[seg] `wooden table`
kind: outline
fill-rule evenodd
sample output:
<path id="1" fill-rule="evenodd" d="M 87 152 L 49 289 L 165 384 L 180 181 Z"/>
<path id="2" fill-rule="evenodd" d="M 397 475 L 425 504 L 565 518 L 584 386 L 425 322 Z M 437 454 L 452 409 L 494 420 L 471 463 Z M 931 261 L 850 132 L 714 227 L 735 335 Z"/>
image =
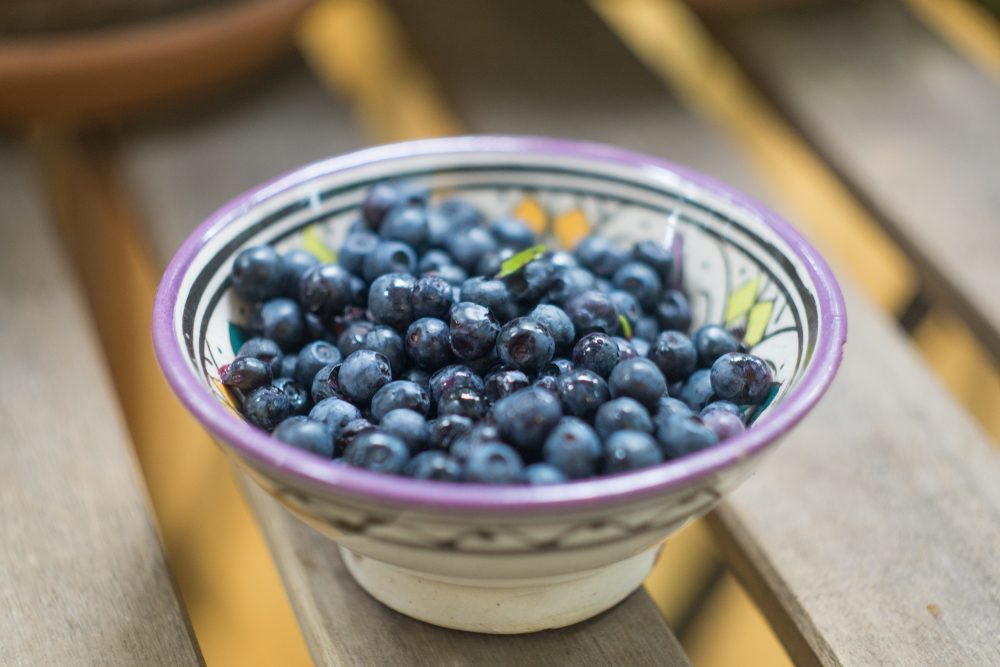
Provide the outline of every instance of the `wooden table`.
<path id="1" fill-rule="evenodd" d="M 0 483 L 0 664 L 188 664 L 202 661 L 162 552 L 130 443 L 130 429 L 143 457 L 141 420 L 156 420 L 157 403 L 121 391 L 136 374 L 156 373 L 146 358 L 123 363 L 116 352 L 129 346 L 120 324 L 145 321 L 154 278 L 187 233 L 218 204 L 254 183 L 303 162 L 397 135 L 456 130 L 566 135 L 620 144 L 692 164 L 767 200 L 754 168 L 717 127 L 690 112 L 587 5 L 562 2 L 447 3 L 442 0 L 391 0 L 390 4 L 340 2 L 330 13 L 388 39 L 364 41 L 365 54 L 382 69 L 328 61 L 323 35 L 349 36 L 350 26 L 313 23 L 302 39 L 314 72 L 297 60 L 214 108 L 110 131 L 37 135 L 32 141 L 0 149 L 1 243 L 0 390 Z M 758 473 L 709 517 L 728 564 L 755 598 L 792 658 L 802 664 L 1000 665 L 1000 461 L 994 444 L 929 371 L 903 331 L 841 271 L 851 327 L 844 365 L 827 397 Z M 775 90 L 802 132 L 920 267 L 929 299 L 955 309 L 984 344 L 994 348 L 997 324 L 995 265 L 997 171 L 977 167 L 996 145 L 997 82 L 966 72 L 969 66 L 892 2 L 865 9 L 837 5 L 828 16 L 787 10 L 740 22 L 712 19 L 712 29 Z M 244 487 L 270 545 L 314 662 L 322 664 L 687 664 L 679 644 L 644 590 L 596 619 L 565 630 L 503 638 L 446 631 L 405 618 L 369 599 L 346 574 L 334 547 L 249 484 Z M 909 133 L 874 81 L 891 44 L 893 54 L 920 54 L 933 70 L 886 70 L 916 98 L 921 86 L 955 86 L 970 93 L 957 101 L 939 95 L 918 117 L 925 131 Z M 822 64 L 832 85 L 871 85 L 851 101 L 809 83 L 810 67 Z M 877 31 L 847 58 L 836 58 L 834 31 Z M 378 106 L 396 91 L 412 105 L 405 122 Z M 955 188 L 932 188 L 935 163 L 946 169 Z M 954 221 L 945 235 L 936 223 L 943 215 Z M 883 149 L 860 150 L 857 137 Z M 335 97 L 319 80 L 336 81 Z M 377 136 L 360 131 L 359 116 Z M 876 39 L 885 30 L 897 41 Z"/>

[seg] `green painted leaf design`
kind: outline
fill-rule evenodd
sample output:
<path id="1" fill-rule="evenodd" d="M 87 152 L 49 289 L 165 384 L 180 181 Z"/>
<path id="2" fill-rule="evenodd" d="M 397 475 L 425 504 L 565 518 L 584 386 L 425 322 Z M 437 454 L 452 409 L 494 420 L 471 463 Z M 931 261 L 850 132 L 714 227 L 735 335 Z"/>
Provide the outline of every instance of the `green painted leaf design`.
<path id="1" fill-rule="evenodd" d="M 543 244 L 538 244 L 518 253 L 504 261 L 501 266 L 501 269 L 496 278 L 503 278 L 515 273 L 529 263 L 545 253 L 547 247 Z"/>
<path id="2" fill-rule="evenodd" d="M 317 258 L 321 262 L 327 264 L 337 262 L 337 256 L 335 252 L 325 245 L 320 235 L 317 224 L 309 227 L 303 232 L 302 239 L 302 248 Z"/>
<path id="3" fill-rule="evenodd" d="M 631 340 L 633 334 L 631 325 L 627 317 L 623 315 L 619 314 L 619 320 L 624 336 L 627 340 Z"/>

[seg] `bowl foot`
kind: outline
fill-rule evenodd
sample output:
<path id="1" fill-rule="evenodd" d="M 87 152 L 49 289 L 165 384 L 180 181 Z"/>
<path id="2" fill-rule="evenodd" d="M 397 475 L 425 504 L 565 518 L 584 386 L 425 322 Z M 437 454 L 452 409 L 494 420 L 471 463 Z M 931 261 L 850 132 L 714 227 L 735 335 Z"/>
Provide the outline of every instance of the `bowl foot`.
<path id="1" fill-rule="evenodd" d="M 557 576 L 522 579 L 472 579 L 432 575 L 388 564 L 340 547 L 341 554 L 349 571 L 357 582 L 376 599 L 398 612 L 438 626 L 468 631 L 496 634 L 528 633 L 567 626 L 587 619 L 612 607 L 640 586 L 652 567 L 659 547 L 597 569 Z"/>

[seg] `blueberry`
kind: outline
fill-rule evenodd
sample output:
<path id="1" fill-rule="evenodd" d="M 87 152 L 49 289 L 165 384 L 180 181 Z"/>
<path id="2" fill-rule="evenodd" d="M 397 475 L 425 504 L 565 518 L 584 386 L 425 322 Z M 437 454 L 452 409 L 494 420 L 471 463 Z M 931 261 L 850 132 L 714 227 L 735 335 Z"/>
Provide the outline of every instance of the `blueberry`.
<path id="1" fill-rule="evenodd" d="M 447 390 L 441 397 L 437 404 L 438 416 L 458 414 L 473 420 L 480 420 L 487 412 L 487 402 L 481 391 L 472 387 L 458 387 Z"/>
<path id="2" fill-rule="evenodd" d="M 540 371 L 540 375 L 547 375 L 555 377 L 572 372 L 577 369 L 569 359 L 563 358 L 555 358 Z"/>
<path id="3" fill-rule="evenodd" d="M 284 276 L 284 295 L 293 298 L 297 298 L 299 294 L 299 286 L 301 279 L 306 272 L 320 264 L 319 260 L 312 254 L 302 249 L 293 249 L 281 255 L 281 269 Z"/>
<path id="4" fill-rule="evenodd" d="M 440 319 L 434 318 L 420 318 L 411 324 L 407 329 L 404 342 L 407 353 L 416 364 L 428 370 L 432 371 L 447 365 L 453 361 L 453 357 L 450 346 L 448 325 Z"/>
<path id="5" fill-rule="evenodd" d="M 456 440 L 468 433 L 473 427 L 473 420 L 460 414 L 447 414 L 432 420 L 429 425 L 429 443 L 431 447 L 442 450 L 448 450 Z"/>
<path id="6" fill-rule="evenodd" d="M 443 395 L 455 389 L 464 388 L 471 388 L 482 394 L 484 390 L 484 384 L 480 376 L 465 365 L 455 364 L 442 368 L 431 375 L 428 385 L 431 403 L 437 404 Z"/>
<path id="7" fill-rule="evenodd" d="M 720 441 L 738 435 L 746 430 L 744 423 L 741 417 L 728 411 L 719 409 L 706 412 L 702 411 L 701 418 L 705 426 L 712 430 Z"/>
<path id="8" fill-rule="evenodd" d="M 243 412 L 249 422 L 263 429 L 271 431 L 281 422 L 292 415 L 293 409 L 292 402 L 282 390 L 272 385 L 264 385 L 250 391 L 244 399 Z"/>
<path id="9" fill-rule="evenodd" d="M 632 251 L 633 258 L 651 267 L 657 271 L 664 285 L 668 284 L 672 277 L 674 259 L 670 248 L 662 243 L 648 239 L 637 242 Z"/>
<path id="10" fill-rule="evenodd" d="M 298 296 L 299 302 L 304 310 L 316 314 L 322 321 L 328 321 L 343 312 L 353 299 L 353 288 L 351 282 L 351 274 L 341 266 L 326 263 L 310 269 L 300 278 Z"/>
<path id="11" fill-rule="evenodd" d="M 560 394 L 559 381 L 557 376 L 552 376 L 540 375 L 532 384 L 532 386 L 542 389 L 551 393 L 558 397 Z"/>
<path id="12" fill-rule="evenodd" d="M 298 355 L 295 378 L 299 385 L 311 388 L 317 372 L 326 365 L 340 363 L 343 357 L 339 349 L 329 342 L 318 340 L 306 344 L 300 351 Z"/>
<path id="13" fill-rule="evenodd" d="M 317 402 L 309 413 L 310 419 L 325 423 L 331 430 L 336 439 L 347 424 L 353 421 L 362 419 L 362 412 L 350 402 L 338 398 L 332 397 Z"/>
<path id="14" fill-rule="evenodd" d="M 600 405 L 608 400 L 609 391 L 607 382 L 597 374 L 588 370 L 577 370 L 561 375 L 557 379 L 557 385 L 564 412 L 569 415 L 587 418 L 593 415 Z"/>
<path id="15" fill-rule="evenodd" d="M 455 356 L 464 360 L 477 359 L 487 355 L 493 348 L 500 332 L 500 326 L 495 316 L 485 306 L 470 302 L 460 302 L 452 307 L 450 311 L 450 347 Z"/>
<path id="16" fill-rule="evenodd" d="M 743 420 L 743 412 L 738 405 L 730 401 L 722 400 L 718 400 L 710 403 L 702 409 L 699 416 L 704 417 L 710 412 L 715 411 L 721 411 L 728 412 Z"/>
<path id="17" fill-rule="evenodd" d="M 445 238 L 444 243 L 457 264 L 467 271 L 472 271 L 481 256 L 497 250 L 499 246 L 491 235 L 486 230 L 479 227 L 473 227 L 467 229 L 455 231 Z"/>
<path id="18" fill-rule="evenodd" d="M 427 449 L 429 438 L 429 426 L 423 415 L 410 409 L 400 408 L 386 413 L 381 419 L 378 426 L 378 430 L 396 436 L 406 443 L 411 453 L 416 453 Z"/>
<path id="19" fill-rule="evenodd" d="M 567 477 L 556 467 L 546 463 L 534 463 L 524 468 L 523 473 L 523 477 L 525 482 L 531 485 L 548 485 L 561 483 L 567 481 Z"/>
<path id="20" fill-rule="evenodd" d="M 496 348 L 502 362 L 530 374 L 538 371 L 554 357 L 555 343 L 552 337 L 544 327 L 532 319 L 523 317 L 512 320 L 503 326 L 496 341 Z"/>
<path id="21" fill-rule="evenodd" d="M 668 459 L 673 459 L 699 451 L 716 443 L 718 438 L 714 431 L 707 427 L 698 416 L 671 415 L 664 418 L 657 418 L 656 423 L 657 429 L 656 436 L 662 447 L 664 453 Z"/>
<path id="22" fill-rule="evenodd" d="M 284 419 L 274 430 L 271 436 L 284 442 L 326 458 L 332 458 L 334 451 L 333 433 L 327 425 L 304 416 L 294 416 Z"/>
<path id="23" fill-rule="evenodd" d="M 231 274 L 231 281 L 235 292 L 241 297 L 250 301 L 262 301 L 281 296 L 285 287 L 285 276 L 279 255 L 271 246 L 257 246 L 244 249 L 234 259 Z"/>
<path id="24" fill-rule="evenodd" d="M 359 418 L 350 421 L 341 428 L 339 432 L 335 433 L 335 451 L 339 453 L 344 453 L 347 447 L 359 436 L 365 433 L 376 431 L 376 426 L 368 420 L 363 418 Z"/>
<path id="25" fill-rule="evenodd" d="M 341 399 L 346 398 L 346 393 L 341 389 L 339 376 L 342 364 L 338 363 L 336 364 L 329 364 L 317 371 L 310 387 L 310 393 L 313 400 L 317 403 L 328 398 L 336 398 Z"/>
<path id="26" fill-rule="evenodd" d="M 430 375 L 426 370 L 414 367 L 404 372 L 402 379 L 413 382 L 426 389 L 428 388 Z"/>
<path id="27" fill-rule="evenodd" d="M 633 338 L 642 338 L 649 341 L 655 341 L 661 330 L 659 323 L 656 317 L 652 316 L 645 316 L 636 321 L 631 321 L 633 332 Z"/>
<path id="28" fill-rule="evenodd" d="M 616 288 L 629 293 L 633 295 L 643 308 L 651 309 L 657 305 L 662 288 L 662 283 L 658 274 L 654 269 L 644 263 L 636 261 L 629 261 L 624 264 L 615 272 L 612 280 Z"/>
<path id="29" fill-rule="evenodd" d="M 376 391 L 371 401 L 371 414 L 376 421 L 380 421 L 387 413 L 400 409 L 408 409 L 425 416 L 430 412 L 430 398 L 426 389 L 412 382 L 405 380 L 397 380 L 384 385 Z"/>
<path id="30" fill-rule="evenodd" d="M 512 394 L 517 391 L 530 385 L 530 380 L 522 371 L 511 368 L 503 368 L 487 375 L 485 381 L 484 394 L 488 402 L 493 403 Z"/>
<path id="31" fill-rule="evenodd" d="M 612 337 L 605 333 L 595 332 L 583 336 L 574 346 L 572 354 L 572 360 L 575 368 L 580 369 L 590 370 L 606 378 L 618 362 L 620 352 L 617 344 Z"/>
<path id="32" fill-rule="evenodd" d="M 599 276 L 609 277 L 628 260 L 629 254 L 627 250 L 620 248 L 604 236 L 596 235 L 591 235 L 581 241 L 574 251 L 574 255 L 581 265 L 589 269 Z"/>
<path id="33" fill-rule="evenodd" d="M 685 379 L 694 371 L 697 365 L 697 352 L 691 339 L 679 331 L 664 331 L 656 337 L 649 352 L 649 359 L 656 364 L 667 380 L 672 382 Z"/>
<path id="34" fill-rule="evenodd" d="M 464 465 L 472 451 L 486 444 L 500 441 L 500 436 L 497 427 L 491 424 L 479 422 L 466 433 L 455 439 L 449 449 L 449 453 Z"/>
<path id="35" fill-rule="evenodd" d="M 311 403 L 311 397 L 309 392 L 301 385 L 291 378 L 275 378 L 271 384 L 284 392 L 288 397 L 292 405 L 292 414 L 297 415 L 306 414 Z"/>
<path id="36" fill-rule="evenodd" d="M 533 230 L 524 221 L 514 218 L 499 218 L 491 224 L 490 231 L 501 246 L 511 248 L 517 251 L 524 250 L 536 244 L 536 238 Z"/>
<path id="37" fill-rule="evenodd" d="M 640 357 L 636 349 L 630 341 L 621 337 L 615 336 L 613 339 L 618 348 L 619 353 L 618 358 L 619 363 L 631 359 Z"/>
<path id="38" fill-rule="evenodd" d="M 358 320 L 348 323 L 337 339 L 337 345 L 343 355 L 346 356 L 360 349 L 363 349 L 366 336 L 376 325 L 372 322 L 365 320 Z"/>
<path id="39" fill-rule="evenodd" d="M 414 319 L 413 308 L 413 296 L 416 285 L 416 279 L 409 274 L 389 273 L 378 277 L 371 283 L 368 296 L 368 309 L 375 322 L 387 325 L 399 330 L 405 330 Z"/>
<path id="40" fill-rule="evenodd" d="M 653 433 L 653 422 L 646 408 L 639 402 L 631 398 L 624 397 L 612 400 L 600 406 L 594 420 L 594 427 L 601 438 L 608 439 L 614 432 L 627 430 Z"/>
<path id="41" fill-rule="evenodd" d="M 719 398 L 732 401 L 739 404 L 756 404 L 766 399 L 773 383 L 772 371 L 766 361 L 751 354 L 736 352 L 730 352 L 719 357 L 712 365 L 710 374 L 712 388 Z"/>
<path id="42" fill-rule="evenodd" d="M 304 312 L 303 316 L 305 324 L 306 340 L 326 340 L 332 342 L 333 338 L 321 319 L 314 313 Z"/>
<path id="43" fill-rule="evenodd" d="M 338 255 L 340 265 L 354 275 L 363 275 L 364 259 L 374 251 L 380 242 L 379 238 L 376 234 L 368 232 L 356 232 L 346 236 L 340 248 Z"/>
<path id="44" fill-rule="evenodd" d="M 437 275 L 426 275 L 417 280 L 413 291 L 412 300 L 413 316 L 417 318 L 424 317 L 433 317 L 441 319 L 445 319 L 448 315 L 453 303 L 453 294 L 452 285 L 445 279 Z"/>
<path id="45" fill-rule="evenodd" d="M 477 374 L 481 376 L 484 376 L 493 370 L 503 366 L 494 346 L 487 355 L 478 359 L 469 360 L 465 360 L 465 364 Z"/>
<path id="46" fill-rule="evenodd" d="M 643 358 L 634 358 L 618 363 L 610 374 L 608 384 L 612 396 L 617 398 L 625 396 L 633 398 L 649 408 L 655 407 L 661 397 L 667 393 L 667 386 L 663 375 L 657 366 L 650 360 Z"/>
<path id="47" fill-rule="evenodd" d="M 363 218 L 371 229 L 377 229 L 390 211 L 400 206 L 425 207 L 429 199 L 429 192 L 427 188 L 410 182 L 385 182 L 375 184 L 367 193 L 361 205 L 361 211 Z"/>
<path id="48" fill-rule="evenodd" d="M 711 372 L 707 369 L 698 369 L 684 383 L 677 397 L 685 403 L 695 413 L 699 412 L 709 403 L 715 400 L 714 389 L 711 380 Z"/>
<path id="49" fill-rule="evenodd" d="M 434 246 L 445 247 L 449 237 L 458 231 L 480 226 L 482 222 L 482 214 L 472 204 L 460 199 L 448 199 L 430 209 L 428 218 L 429 228 L 429 243 Z"/>
<path id="50" fill-rule="evenodd" d="M 238 357 L 229 364 L 220 369 L 220 379 L 225 386 L 241 390 L 245 392 L 271 383 L 272 377 L 271 365 L 255 357 Z"/>
<path id="51" fill-rule="evenodd" d="M 277 377 L 286 378 L 294 378 L 297 367 L 297 355 L 284 355 L 281 360 L 281 366 Z"/>
<path id="52" fill-rule="evenodd" d="M 699 365 L 703 367 L 711 367 L 715 360 L 727 353 L 737 351 L 739 347 L 739 341 L 724 328 L 718 325 L 708 324 L 697 329 L 692 336 L 692 340 L 697 352 Z"/>
<path id="53" fill-rule="evenodd" d="M 453 296 L 452 301 L 456 302 L 460 300 L 455 288 L 461 287 L 468 278 L 468 273 L 462 267 L 453 264 L 443 266 L 438 270 L 433 273 L 448 282 L 453 288 Z"/>
<path id="54" fill-rule="evenodd" d="M 464 479 L 469 482 L 487 484 L 512 484 L 521 481 L 523 468 L 523 462 L 517 452 L 507 445 L 500 443 L 487 443 L 470 451 L 464 470 Z"/>
<path id="55" fill-rule="evenodd" d="M 412 274 L 415 270 L 416 264 L 416 254 L 410 246 L 397 241 L 381 241 L 372 252 L 365 256 L 362 268 L 362 275 L 367 282 L 371 283 L 381 275 L 396 273 Z"/>
<path id="56" fill-rule="evenodd" d="M 542 325 L 552 337 L 555 344 L 555 353 L 560 354 L 568 352 L 576 339 L 576 333 L 572 321 L 563 309 L 557 306 L 549 304 L 540 304 L 533 309 L 528 317 Z"/>
<path id="57" fill-rule="evenodd" d="M 523 303 L 531 304 L 535 303 L 545 295 L 553 285 L 556 277 L 556 270 L 544 257 L 529 262 L 519 270 L 503 279 L 514 298 Z"/>
<path id="58" fill-rule="evenodd" d="M 625 317 L 633 327 L 644 317 L 642 306 L 634 295 L 624 290 L 616 289 L 611 291 L 608 295 L 619 314 Z M 658 333 L 659 327 L 657 323 L 655 327 Z"/>
<path id="59" fill-rule="evenodd" d="M 462 474 L 462 468 L 460 462 L 441 451 L 425 451 L 412 458 L 404 467 L 403 474 L 416 479 L 447 481 L 460 481 Z"/>
<path id="60" fill-rule="evenodd" d="M 694 415 L 691 409 L 684 401 L 668 396 L 664 396 L 660 398 L 655 409 L 655 414 L 658 416 L 662 415 L 664 416 L 676 414 L 689 415 Z"/>
<path id="61" fill-rule="evenodd" d="M 500 248 L 495 251 L 486 254 L 480 257 L 474 268 L 474 273 L 483 276 L 493 276 L 501 272 L 503 262 L 514 255 L 514 250 L 507 248 Z"/>
<path id="62" fill-rule="evenodd" d="M 343 459 L 346 464 L 377 472 L 396 474 L 400 474 L 410 457 L 409 449 L 401 439 L 395 436 L 377 431 L 366 431 L 356 436 L 346 447 Z"/>
<path id="63" fill-rule="evenodd" d="M 517 316 L 517 309 L 504 281 L 479 277 L 472 277 L 461 284 L 461 301 L 475 303 L 487 307 L 501 324 Z"/>
<path id="64" fill-rule="evenodd" d="M 275 341 L 283 350 L 292 351 L 299 347 L 304 339 L 306 329 L 302 311 L 298 303 L 291 299 L 280 297 L 266 302 L 262 305 L 259 315 L 262 325 L 262 330 L 265 337 Z"/>
<path id="65" fill-rule="evenodd" d="M 589 270 L 579 267 L 572 267 L 559 270 L 553 279 L 547 298 L 554 303 L 563 306 L 572 298 L 579 294 L 596 288 L 595 276 Z"/>
<path id="66" fill-rule="evenodd" d="M 568 479 L 578 479 L 596 475 L 602 451 L 600 439 L 595 431 L 586 422 L 574 417 L 563 417 L 549 435 L 544 443 L 542 454 L 545 462 L 560 470 Z"/>
<path id="67" fill-rule="evenodd" d="M 580 268 L 580 264 L 573 254 L 564 250 L 554 250 L 549 253 L 549 260 L 556 268 L 562 270 L 572 268 Z"/>
<path id="68" fill-rule="evenodd" d="M 652 347 L 650 342 L 643 338 L 633 336 L 633 338 L 628 342 L 636 354 L 638 356 L 648 358 Z M 620 342 L 619 345 L 621 347 Z"/>
<path id="69" fill-rule="evenodd" d="M 378 228 L 379 234 L 383 238 L 402 242 L 414 248 L 420 248 L 425 244 L 428 238 L 428 223 L 426 210 L 421 207 L 402 206 L 394 208 L 385 215 Z"/>
<path id="70" fill-rule="evenodd" d="M 430 249 L 420 257 L 417 266 L 418 271 L 422 274 L 429 273 L 435 273 L 445 266 L 450 266 L 454 264 L 454 260 L 446 251 L 439 249 Z"/>
<path id="71" fill-rule="evenodd" d="M 565 309 L 572 321 L 578 336 L 593 332 L 600 332 L 608 334 L 616 333 L 620 325 L 618 311 L 609 296 L 605 293 L 594 290 L 588 290 L 576 295 L 566 303 Z"/>
<path id="72" fill-rule="evenodd" d="M 381 325 L 374 328 L 366 334 L 362 348 L 383 354 L 389 362 L 393 377 L 400 377 L 409 366 L 409 358 L 406 354 L 402 337 L 392 327 Z"/>
<path id="73" fill-rule="evenodd" d="M 377 391 L 392 380 L 391 368 L 385 356 L 370 350 L 359 350 L 346 357 L 340 368 L 339 375 L 339 385 L 344 394 L 356 403 L 366 405 Z"/>
<path id="74" fill-rule="evenodd" d="M 610 474 L 635 470 L 659 464 L 663 461 L 663 454 L 656 442 L 648 433 L 630 430 L 614 432 L 607 440 L 604 447 L 604 471 Z"/>
<path id="75" fill-rule="evenodd" d="M 252 357 L 260 360 L 269 365 L 273 376 L 280 376 L 283 367 L 284 357 L 281 348 L 275 341 L 264 338 L 257 337 L 249 339 L 242 344 L 236 354 L 236 358 L 245 357 Z"/>
<path id="76" fill-rule="evenodd" d="M 663 329 L 686 332 L 690 329 L 692 318 L 689 302 L 682 291 L 673 290 L 666 290 L 660 300 L 655 306 L 655 313 Z"/>
<path id="77" fill-rule="evenodd" d="M 539 452 L 550 431 L 555 427 L 562 415 L 560 400 L 552 393 L 536 387 L 530 387 L 518 391 L 494 404 L 493 409 L 498 430 L 503 440 L 513 444 L 524 452 Z"/>

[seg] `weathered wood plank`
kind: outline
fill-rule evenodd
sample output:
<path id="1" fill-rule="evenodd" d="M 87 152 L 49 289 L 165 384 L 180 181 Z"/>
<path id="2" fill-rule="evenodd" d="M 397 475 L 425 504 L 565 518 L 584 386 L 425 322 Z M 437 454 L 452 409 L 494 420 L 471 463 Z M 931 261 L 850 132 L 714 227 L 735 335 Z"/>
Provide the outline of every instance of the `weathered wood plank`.
<path id="1" fill-rule="evenodd" d="M 125 428 L 83 299 L 49 222 L 26 162 L 10 145 L 0 147 L 0 197 L 6 209 L 0 220 L 0 295 L 5 309 L 0 321 L 0 421 L 0 508 L 0 663 L 7 665 L 76 664 L 129 665 L 180 665 L 201 663 L 201 658 L 169 574 Z"/>
<path id="2" fill-rule="evenodd" d="M 826 8 L 809 11 L 772 12 L 736 19 L 713 18 L 709 24 L 715 34 L 731 49 L 774 101 L 918 265 L 929 291 L 958 312 L 994 357 L 1000 361 L 1000 297 L 995 272 L 1000 243 L 1000 179 L 995 165 L 1000 149 L 1000 88 L 994 78 L 967 62 L 896 1 L 880 0 L 873 2 L 834 3 Z"/>
<path id="3" fill-rule="evenodd" d="M 405 617 L 372 600 L 347 574 L 334 545 L 275 504 L 271 499 L 248 483 L 248 493 L 268 539 L 315 661 L 320 664 L 444 665 L 559 664 L 687 664 L 679 645 L 647 594 L 642 590 L 608 613 L 577 627 L 528 636 L 502 638 L 443 630 Z M 232 112 L 234 119 L 221 115 L 136 134 L 125 155 L 150 229 L 155 231 L 155 246 L 163 263 L 198 221 L 231 194 L 288 167 L 360 144 L 345 110 L 328 101 L 314 104 L 319 85 L 298 73 L 276 87 L 267 89 Z M 258 137 L 281 135 L 282 142 L 268 150 L 248 149 L 245 127 L 253 127 Z M 198 164 L 208 172 L 225 171 L 225 180 L 192 177 L 188 166 Z"/>

